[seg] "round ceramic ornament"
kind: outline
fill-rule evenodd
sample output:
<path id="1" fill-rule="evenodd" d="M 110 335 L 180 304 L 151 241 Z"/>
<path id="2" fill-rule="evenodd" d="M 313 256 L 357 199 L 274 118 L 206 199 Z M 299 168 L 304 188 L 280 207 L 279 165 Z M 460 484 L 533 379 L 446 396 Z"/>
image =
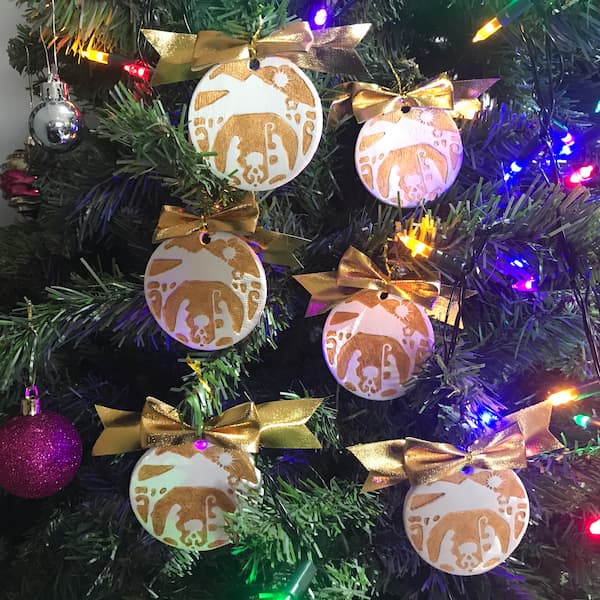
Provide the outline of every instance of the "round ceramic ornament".
<path id="1" fill-rule="evenodd" d="M 251 455 L 239 450 L 223 448 L 202 440 L 193 443 L 148 450 L 140 459 L 133 470 L 130 485 L 130 499 L 133 510 L 141 525 L 153 536 L 165 544 L 186 550 L 207 551 L 223 546 L 230 542 L 224 530 L 225 513 L 234 511 L 236 507 L 236 490 L 258 488 L 260 484 L 260 473 L 255 467 Z"/>
<path id="2" fill-rule="evenodd" d="M 323 350 L 326 362 L 335 379 L 344 387 L 360 397 L 376 400 L 387 400 L 399 397 L 405 392 L 404 384 L 416 373 L 432 351 L 434 339 L 432 325 L 424 309 L 412 302 L 395 295 L 369 290 L 364 290 L 339 303 L 330 312 L 323 328 Z"/>
<path id="3" fill-rule="evenodd" d="M 430 201 L 450 187 L 456 179 L 462 163 L 463 149 L 460 133 L 452 117 L 444 110 L 432 108 L 404 107 L 406 111 L 398 110 L 369 119 L 359 133 L 355 150 L 355 162 L 357 171 L 361 180 L 370 193 L 385 203 L 397 206 L 399 197 L 401 207 L 414 207 L 425 201 Z"/>
<path id="4" fill-rule="evenodd" d="M 160 245 L 152 255 L 146 269 L 144 287 L 147 302 L 151 312 L 163 330 L 188 347 L 201 350 L 219 350 L 233 345 L 248 335 L 258 323 L 265 306 L 267 294 L 266 276 L 259 258 L 248 244 L 237 236 L 229 233 L 219 232 L 209 236 L 201 231 L 186 236 L 167 240 Z"/>
<path id="5" fill-rule="evenodd" d="M 262 191 L 274 189 L 292 180 L 308 165 L 317 149 L 322 131 L 323 117 L 320 98 L 312 82 L 295 64 L 284 58 L 271 57 L 261 60 L 259 68 L 252 70 L 246 60 L 215 66 L 208 71 L 198 84 L 191 99 L 189 128 L 191 141 L 199 152 L 213 152 L 214 156 L 206 157 L 212 171 L 219 176 L 229 178 L 230 186 L 249 191 Z"/>
<path id="6" fill-rule="evenodd" d="M 410 541 L 416 551 L 424 560 L 438 569 L 456 575 L 477 575 L 490 570 L 505 560 L 517 547 L 525 533 L 529 519 L 529 501 L 524 487 L 518 476 L 511 470 L 494 471 L 474 468 L 471 473 L 460 472 L 431 483 L 411 487 L 407 495 L 404 506 L 404 525 Z"/>

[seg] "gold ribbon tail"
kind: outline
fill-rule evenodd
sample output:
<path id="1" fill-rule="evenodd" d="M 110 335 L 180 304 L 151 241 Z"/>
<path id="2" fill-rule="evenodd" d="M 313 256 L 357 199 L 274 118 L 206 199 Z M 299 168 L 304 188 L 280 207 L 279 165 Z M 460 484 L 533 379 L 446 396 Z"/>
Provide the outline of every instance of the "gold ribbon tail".
<path id="1" fill-rule="evenodd" d="M 197 78 L 201 76 L 190 68 L 196 41 L 196 34 L 186 34 L 150 29 L 141 29 L 143 35 L 160 56 L 159 62 L 153 72 L 150 85 L 158 86 Z"/>
<path id="2" fill-rule="evenodd" d="M 322 403 L 323 398 L 307 398 L 303 399 L 286 400 L 263 403 L 257 406 L 261 429 L 260 442 L 262 446 L 270 448 L 286 448 L 317 449 L 321 448 L 321 444 L 305 424 L 309 420 Z"/>
<path id="3" fill-rule="evenodd" d="M 275 232 L 258 227 L 252 234 L 245 235 L 246 241 L 252 245 L 263 261 L 272 264 L 287 266 L 293 268 L 302 268 L 302 264 L 294 254 L 295 251 L 307 244 L 310 240 L 301 237 Z"/>
<path id="4" fill-rule="evenodd" d="M 127 411 L 96 405 L 95 408 L 104 428 L 94 445 L 92 451 L 92 455 L 95 456 L 124 453 L 141 449 L 140 438 L 140 426 L 141 416 L 138 412 Z"/>
<path id="5" fill-rule="evenodd" d="M 407 478 L 403 463 L 403 453 L 405 441 L 401 439 L 355 445 L 347 448 L 361 463 L 368 470 L 368 476 L 361 491 L 364 493 L 392 486 Z"/>
<path id="6" fill-rule="evenodd" d="M 322 446 L 305 424 L 321 404 L 322 399 L 307 398 L 309 399 L 283 400 L 264 403 L 257 405 L 251 402 L 238 405 L 227 410 L 222 414 L 209 420 L 204 430 L 204 437 L 223 446 L 233 446 L 252 453 L 258 452 L 260 446 L 272 448 L 291 448 L 314 449 Z"/>
<path id="7" fill-rule="evenodd" d="M 508 415 L 502 421 L 500 425 L 506 427 L 516 422 L 523 434 L 525 441 L 526 453 L 528 457 L 555 450 L 564 449 L 564 445 L 550 432 L 549 428 L 553 407 L 552 401 L 547 400 Z"/>

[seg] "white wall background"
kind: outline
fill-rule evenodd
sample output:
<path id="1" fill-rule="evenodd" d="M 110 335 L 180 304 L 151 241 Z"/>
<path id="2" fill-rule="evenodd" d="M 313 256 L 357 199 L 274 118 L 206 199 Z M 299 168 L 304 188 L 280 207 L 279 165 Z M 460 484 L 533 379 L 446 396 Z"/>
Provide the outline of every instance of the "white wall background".
<path id="1" fill-rule="evenodd" d="M 27 77 L 20 77 L 18 73 L 10 67 L 6 50 L 8 40 L 16 35 L 16 25 L 21 19 L 21 9 L 16 6 L 13 0 L 0 0 L 0 163 L 4 162 L 6 156 L 22 146 L 27 136 L 27 121 L 30 110 L 29 105 L 29 96 L 26 89 L 27 83 Z M 12 222 L 15 218 L 16 213 L 0 195 L 0 226 Z"/>

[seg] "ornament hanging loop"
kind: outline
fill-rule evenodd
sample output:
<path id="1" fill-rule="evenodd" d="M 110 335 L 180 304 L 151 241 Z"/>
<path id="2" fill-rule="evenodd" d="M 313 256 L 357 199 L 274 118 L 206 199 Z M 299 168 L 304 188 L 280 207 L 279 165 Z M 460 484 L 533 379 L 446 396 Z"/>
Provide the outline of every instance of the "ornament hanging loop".
<path id="1" fill-rule="evenodd" d="M 258 26 L 250 41 L 248 48 L 250 58 L 249 59 L 249 65 L 250 69 L 254 70 L 258 70 L 260 67 L 260 62 L 258 59 L 258 55 L 257 46 L 258 40 L 263 28 L 263 21 L 262 16 L 259 15 L 258 20 Z"/>
<path id="2" fill-rule="evenodd" d="M 26 397 L 27 395 L 27 390 L 31 389 L 35 389 L 35 394 L 37 397 L 37 389 L 35 385 L 36 381 L 36 366 L 35 362 L 38 336 L 38 331 L 33 324 L 33 305 L 30 299 L 25 298 L 27 309 L 27 315 L 28 327 L 33 335 L 33 340 L 31 346 L 28 373 L 28 378 L 29 386 L 26 391 Z"/>
<path id="3" fill-rule="evenodd" d="M 39 393 L 38 389 L 36 385 L 31 385 L 26 387 L 24 397 L 21 403 L 21 412 L 23 416 L 34 416 L 40 413 L 40 404 Z"/>

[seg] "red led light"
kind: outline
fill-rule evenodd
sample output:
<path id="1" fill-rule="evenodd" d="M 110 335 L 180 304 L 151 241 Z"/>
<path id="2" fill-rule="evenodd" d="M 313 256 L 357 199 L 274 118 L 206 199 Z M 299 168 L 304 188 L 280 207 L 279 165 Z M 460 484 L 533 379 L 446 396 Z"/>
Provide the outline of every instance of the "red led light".
<path id="1" fill-rule="evenodd" d="M 141 79 L 148 80 L 150 76 L 150 69 L 144 65 L 136 63 L 127 63 L 123 65 L 123 70 L 132 76 L 136 77 Z"/>
<path id="2" fill-rule="evenodd" d="M 600 517 L 595 520 L 590 522 L 588 526 L 588 531 L 590 535 L 596 537 L 600 537 Z"/>
<path id="3" fill-rule="evenodd" d="M 568 185 L 574 186 L 585 182 L 591 179 L 595 172 L 595 165 L 588 164 L 581 167 L 566 177 L 565 183 Z"/>

